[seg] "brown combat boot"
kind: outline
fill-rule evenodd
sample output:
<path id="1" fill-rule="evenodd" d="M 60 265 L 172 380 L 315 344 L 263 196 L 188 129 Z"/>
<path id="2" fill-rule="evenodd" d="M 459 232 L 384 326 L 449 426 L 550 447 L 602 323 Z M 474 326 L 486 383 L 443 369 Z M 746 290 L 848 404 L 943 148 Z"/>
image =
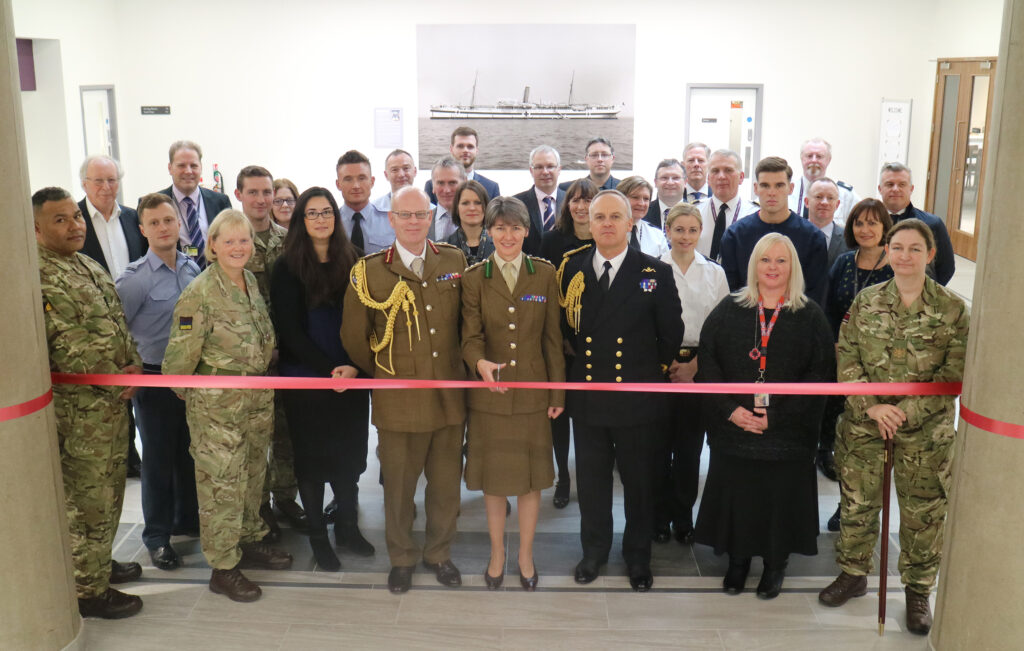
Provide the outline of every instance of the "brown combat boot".
<path id="1" fill-rule="evenodd" d="M 293 558 L 289 553 L 282 551 L 261 542 L 241 543 L 242 559 L 236 568 L 241 569 L 255 569 L 286 570 L 292 566 Z"/>
<path id="2" fill-rule="evenodd" d="M 929 633 L 932 623 L 932 619 L 928 595 L 917 592 L 908 587 L 905 588 L 906 606 L 906 624 L 909 631 L 916 634 L 925 635 Z"/>
<path id="3" fill-rule="evenodd" d="M 851 598 L 863 596 L 867 593 L 867 577 L 851 575 L 843 571 L 833 582 L 819 593 L 819 602 L 830 607 L 838 607 L 843 605 Z"/>
<path id="4" fill-rule="evenodd" d="M 129 617 L 136 614 L 142 609 L 143 603 L 140 597 L 124 593 L 109 587 L 106 592 L 96 597 L 77 599 L 81 617 L 94 617 L 106 619 L 117 619 Z"/>
<path id="5" fill-rule="evenodd" d="M 246 578 L 237 567 L 229 570 L 213 569 L 209 583 L 209 588 L 212 592 L 225 595 L 230 599 L 237 602 L 252 602 L 260 598 L 262 592 L 260 587 Z"/>

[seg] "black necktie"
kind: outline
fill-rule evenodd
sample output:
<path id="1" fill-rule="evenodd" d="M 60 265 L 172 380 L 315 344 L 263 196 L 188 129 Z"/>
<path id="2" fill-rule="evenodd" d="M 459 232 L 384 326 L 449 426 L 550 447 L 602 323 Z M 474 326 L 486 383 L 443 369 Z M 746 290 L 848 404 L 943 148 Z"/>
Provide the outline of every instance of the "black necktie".
<path id="1" fill-rule="evenodd" d="M 631 228 L 631 233 L 629 241 L 629 246 L 634 249 L 639 251 L 642 250 L 641 247 L 639 237 L 639 228 L 635 225 Z"/>
<path id="2" fill-rule="evenodd" d="M 723 202 L 720 206 L 717 217 L 715 222 L 710 253 L 710 259 L 717 260 L 720 252 L 720 247 L 721 241 L 725 228 L 725 224 L 727 205 Z"/>
<path id="3" fill-rule="evenodd" d="M 363 217 L 360 212 L 355 212 L 353 215 L 353 223 L 351 237 L 351 241 L 355 246 L 361 250 L 365 250 L 363 230 L 362 232 L 361 223 Z"/>
<path id="4" fill-rule="evenodd" d="M 602 291 L 606 293 L 609 288 L 610 284 L 610 271 L 612 267 L 611 262 L 606 260 L 603 264 L 604 270 L 602 275 L 599 280 L 599 286 Z"/>

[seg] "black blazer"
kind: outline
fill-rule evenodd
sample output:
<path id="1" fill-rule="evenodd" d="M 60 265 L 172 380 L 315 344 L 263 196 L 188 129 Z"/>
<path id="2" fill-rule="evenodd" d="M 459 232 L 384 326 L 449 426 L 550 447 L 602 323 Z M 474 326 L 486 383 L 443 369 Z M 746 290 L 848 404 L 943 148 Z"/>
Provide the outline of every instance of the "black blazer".
<path id="1" fill-rule="evenodd" d="M 655 197 L 650 204 L 647 212 L 643 219 L 653 226 L 660 229 L 664 229 L 663 220 L 663 216 L 660 209 L 660 201 Z"/>
<path id="2" fill-rule="evenodd" d="M 130 262 L 142 257 L 148 251 L 148 241 L 143 237 L 139 228 L 139 218 L 136 210 L 120 205 L 121 210 L 119 220 L 126 239 Z M 84 198 L 77 204 L 83 215 L 86 227 L 86 233 L 84 245 L 80 252 L 96 261 L 110 274 L 110 271 L 88 211 L 86 200 Z"/>
<path id="3" fill-rule="evenodd" d="M 501 195 L 498 183 L 486 178 L 478 172 L 474 172 L 474 180 L 478 182 L 484 187 L 488 194 L 489 200 Z M 430 179 L 426 182 L 424 190 L 428 195 L 432 203 L 437 204 L 438 202 L 433 190 L 432 179 Z"/>
<path id="4" fill-rule="evenodd" d="M 201 198 L 205 207 L 208 223 L 212 223 L 214 219 L 221 211 L 232 207 L 230 199 L 227 195 L 204 188 L 200 188 Z M 168 196 L 174 197 L 171 186 L 159 192 Z"/>
<path id="5" fill-rule="evenodd" d="M 523 252 L 529 255 L 539 256 L 541 252 L 541 246 L 543 235 L 542 211 L 535 190 L 535 186 L 513 196 L 526 204 L 530 219 L 530 229 L 523 245 Z M 559 187 L 556 192 L 555 217 L 556 221 L 561 211 L 565 198 L 565 191 Z M 560 261 L 552 261 L 557 265 Z"/>
<path id="6" fill-rule="evenodd" d="M 681 317 L 681 305 L 671 266 L 630 247 L 607 293 L 602 295 L 593 267 L 594 251 L 592 247 L 569 257 L 561 280 L 563 294 L 578 271 L 584 275 L 584 290 L 581 301 L 579 332 L 569 327 L 563 315 L 563 330 L 575 353 L 567 373 L 570 382 L 666 382 L 666 370 L 673 360 L 683 339 L 684 327 Z M 573 418 L 594 426 L 615 427 L 630 427 L 666 420 L 670 407 L 669 394 L 627 392 L 571 391 L 568 395 L 568 410 Z"/>

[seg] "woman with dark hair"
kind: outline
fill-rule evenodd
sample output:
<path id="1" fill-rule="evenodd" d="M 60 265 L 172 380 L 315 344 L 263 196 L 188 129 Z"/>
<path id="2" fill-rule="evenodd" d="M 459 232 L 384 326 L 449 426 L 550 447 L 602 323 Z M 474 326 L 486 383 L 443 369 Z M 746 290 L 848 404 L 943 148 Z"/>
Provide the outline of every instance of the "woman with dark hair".
<path id="1" fill-rule="evenodd" d="M 274 179 L 273 185 L 274 193 L 274 198 L 272 204 L 271 216 L 274 222 L 287 229 L 290 223 L 293 214 L 296 201 L 299 194 L 297 188 L 293 182 L 286 178 Z"/>
<path id="2" fill-rule="evenodd" d="M 446 241 L 462 250 L 469 265 L 476 264 L 494 252 L 494 245 L 484 227 L 484 217 L 489 199 L 486 189 L 476 180 L 463 181 L 457 188 L 453 201 L 452 222 L 458 228 Z"/>
<path id="3" fill-rule="evenodd" d="M 582 178 L 571 183 L 566 192 L 562 208 L 554 226 L 551 230 L 543 234 L 541 248 L 541 257 L 553 263 L 557 268 L 565 253 L 578 248 L 593 241 L 590 231 L 589 218 L 589 205 L 599 190 L 588 178 Z M 563 412 L 552 421 L 552 437 L 557 473 L 557 480 L 553 502 L 554 508 L 563 509 L 569 504 L 571 483 L 568 460 L 570 440 L 570 418 L 567 412 Z M 569 368 L 573 357 L 565 348 L 565 367 Z"/>
<path id="4" fill-rule="evenodd" d="M 279 365 L 282 376 L 355 378 L 358 372 L 340 342 L 343 300 L 351 268 L 362 253 L 348 240 L 340 220 L 340 211 L 330 190 L 315 186 L 298 196 L 293 220 L 285 242 L 285 251 L 272 270 L 271 294 L 280 353 Z M 309 519 L 310 542 L 317 564 L 326 571 L 339 571 L 340 562 L 329 544 L 323 515 L 324 483 L 330 483 L 338 506 L 334 527 L 336 546 L 366 557 L 374 553 L 374 547 L 362 537 L 358 527 L 358 479 L 366 467 L 369 407 L 367 390 L 284 390 L 284 405 L 292 434 L 299 491 Z"/>

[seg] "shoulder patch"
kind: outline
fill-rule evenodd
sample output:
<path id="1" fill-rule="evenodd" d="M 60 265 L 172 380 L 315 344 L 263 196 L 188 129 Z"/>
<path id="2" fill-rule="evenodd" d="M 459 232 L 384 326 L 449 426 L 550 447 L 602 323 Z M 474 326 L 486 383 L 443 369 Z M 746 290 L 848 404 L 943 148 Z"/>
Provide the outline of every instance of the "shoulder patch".
<path id="1" fill-rule="evenodd" d="M 563 254 L 563 258 L 566 258 L 576 254 L 584 251 L 592 247 L 594 244 L 587 244 L 572 250 L 567 251 Z"/>
<path id="2" fill-rule="evenodd" d="M 432 242 L 433 245 L 438 248 L 444 248 L 462 251 L 457 246 L 444 242 Z"/>
<path id="3" fill-rule="evenodd" d="M 853 189 L 852 185 L 840 180 L 841 181 L 836 181 L 836 184 L 841 187 L 850 191 L 854 190 Z"/>
<path id="4" fill-rule="evenodd" d="M 189 316 L 179 316 L 178 331 L 188 331 L 192 330 L 193 317 Z"/>

